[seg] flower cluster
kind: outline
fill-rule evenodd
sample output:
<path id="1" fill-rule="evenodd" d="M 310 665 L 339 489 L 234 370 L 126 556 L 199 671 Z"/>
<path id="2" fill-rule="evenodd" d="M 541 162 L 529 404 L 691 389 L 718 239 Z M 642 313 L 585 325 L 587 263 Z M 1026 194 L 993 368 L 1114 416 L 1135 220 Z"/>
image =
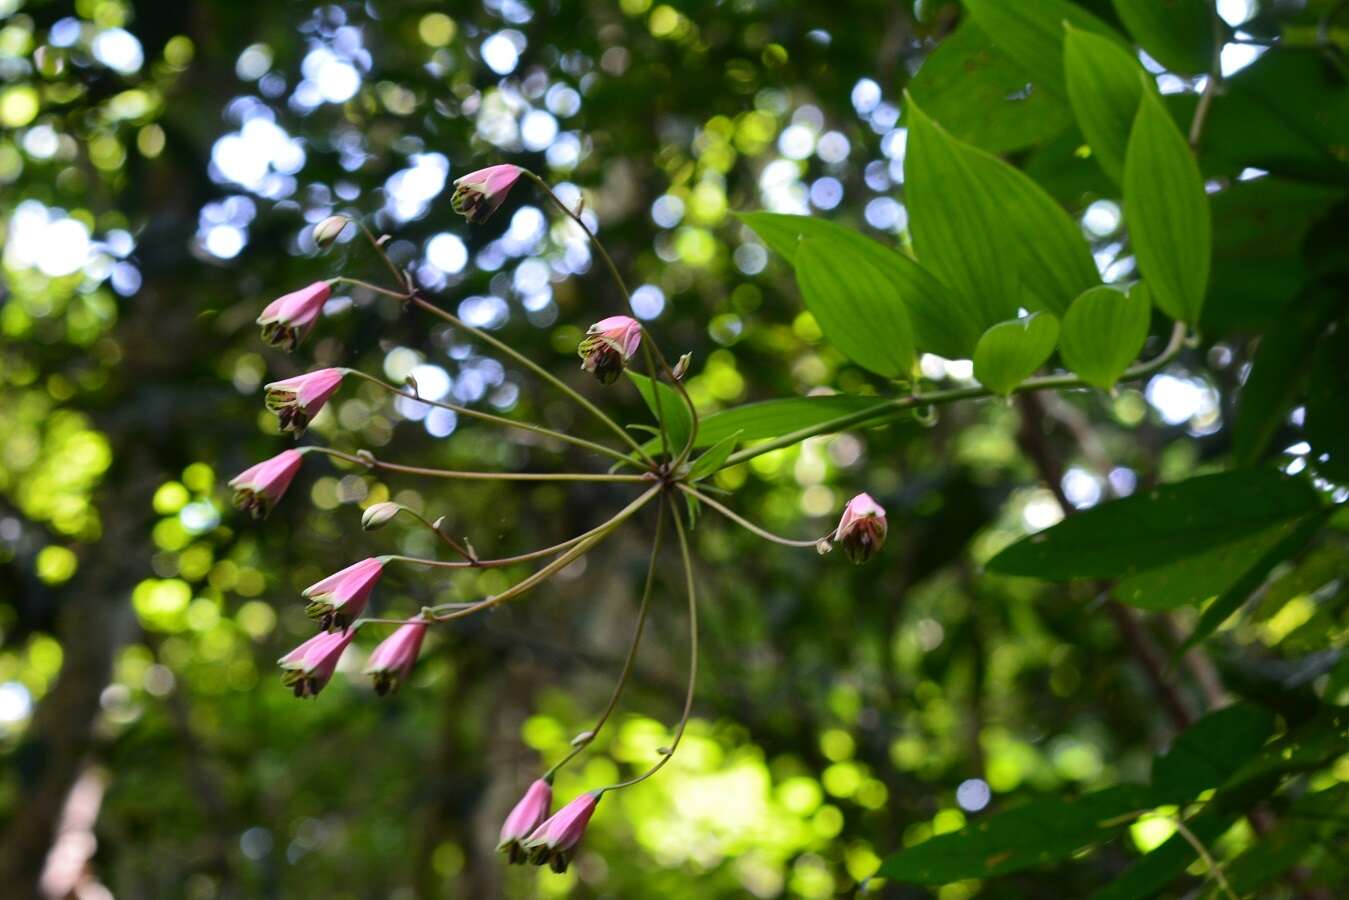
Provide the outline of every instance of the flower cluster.
<path id="1" fill-rule="evenodd" d="M 386 501 L 369 505 L 361 518 L 364 531 L 383 527 L 402 512 L 429 530 L 458 559 L 376 556 L 360 560 L 312 584 L 302 592 L 307 614 L 317 622 L 317 633 L 278 660 L 284 684 L 300 697 L 316 697 L 330 681 L 344 653 L 364 627 L 389 623 L 398 627 L 369 654 L 365 670 L 377 695 L 392 693 L 409 678 L 430 627 L 492 608 L 519 597 L 588 552 L 655 499 L 684 493 L 691 506 L 703 503 L 763 538 L 794 547 L 841 544 L 848 559 L 860 564 L 881 549 L 886 537 L 885 510 L 865 493 L 848 502 L 838 526 L 824 539 L 796 540 L 780 537 L 746 520 L 698 488 L 689 476 L 699 416 L 682 383 L 692 357 L 686 352 L 672 368 L 633 316 L 611 315 L 593 323 L 577 347 L 582 369 L 607 386 L 614 383 L 642 350 L 647 378 L 669 382 L 692 425 L 681 446 L 675 446 L 664 417 L 676 411 L 654 404 L 660 427 L 659 453 L 637 442 L 626 430 L 542 366 L 427 300 L 408 274 L 395 267 L 369 229 L 359 227 L 395 276 L 396 285 L 385 287 L 342 277 L 315 282 L 270 302 L 258 319 L 265 343 L 292 352 L 315 327 L 336 283 L 351 283 L 437 317 L 497 349 L 565 393 L 624 443 L 617 448 L 537 425 L 425 398 L 355 369 L 325 368 L 266 384 L 266 407 L 276 414 L 280 430 L 300 437 L 348 376 L 360 377 L 393 395 L 416 399 L 501 427 L 527 430 L 617 461 L 609 474 L 470 473 L 405 466 L 380 460 L 366 450 L 351 453 L 313 444 L 286 450 L 245 470 L 229 482 L 237 506 L 259 519 L 268 515 L 284 496 L 308 453 L 317 452 L 345 464 L 391 472 L 435 477 L 617 482 L 641 489 L 642 493 L 601 525 L 552 547 L 501 559 L 481 559 L 466 538 L 461 543 L 446 533 L 443 517 L 432 521 L 405 505 Z M 631 786 L 656 773 L 676 751 L 692 708 L 697 657 L 697 606 L 685 527 L 674 503 L 663 502 L 634 636 L 610 703 L 593 728 L 574 739 L 571 751 L 531 785 L 502 824 L 498 848 L 513 863 L 534 863 L 560 873 L 567 868 L 603 793 Z M 555 773 L 590 745 L 619 699 L 642 636 L 667 515 L 675 531 L 683 561 L 691 633 L 688 683 L 683 712 L 670 745 L 647 771 L 627 781 L 583 793 L 552 813 L 552 785 Z M 365 616 L 375 589 L 390 564 L 400 562 L 438 569 L 483 568 L 517 565 L 549 559 L 538 571 L 502 592 L 473 603 L 425 607 L 409 617 L 378 619 Z M 512 186 L 525 176 L 541 187 L 563 212 L 584 229 L 607 263 L 625 297 L 627 289 L 608 255 L 577 213 L 566 208 L 538 178 L 513 165 L 496 165 L 456 179 L 452 205 L 472 223 L 485 221 L 504 201 Z M 335 215 L 314 226 L 314 241 L 321 248 L 331 245 L 353 221 Z M 719 465 L 734 463 L 723 455 Z"/>

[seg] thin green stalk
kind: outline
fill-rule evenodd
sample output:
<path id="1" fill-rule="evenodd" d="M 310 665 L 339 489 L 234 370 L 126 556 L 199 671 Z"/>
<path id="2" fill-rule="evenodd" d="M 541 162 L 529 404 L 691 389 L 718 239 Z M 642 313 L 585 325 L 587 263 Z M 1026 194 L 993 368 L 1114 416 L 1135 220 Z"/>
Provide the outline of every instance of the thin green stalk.
<path id="1" fill-rule="evenodd" d="M 316 452 L 364 466 L 428 477 L 466 480 L 552 482 L 556 481 L 573 482 L 603 482 L 650 483 L 650 477 L 642 475 L 573 473 L 498 473 L 452 470 L 404 465 L 381 461 L 371 456 L 357 456 L 316 444 L 298 448 L 302 452 Z"/>
<path id="2" fill-rule="evenodd" d="M 971 386 L 908 396 L 881 402 L 874 406 L 801 429 L 731 454 L 719 469 L 723 469 L 772 451 L 793 445 L 811 437 L 837 431 L 914 408 L 944 405 L 962 400 L 986 398 L 994 394 L 983 386 Z M 1184 324 L 1177 322 L 1168 343 L 1157 357 L 1126 370 L 1119 380 L 1126 381 L 1147 376 L 1162 368 L 1179 354 L 1185 343 L 1186 331 Z M 1092 387 L 1074 375 L 1050 375 L 1029 379 L 1014 388 L 1012 393 L 1023 393 L 1051 389 L 1059 390 Z"/>
<path id="3" fill-rule="evenodd" d="M 333 284 L 341 283 L 357 286 L 370 291 L 404 301 L 408 300 L 410 295 L 405 291 L 401 292 L 393 290 L 359 279 L 343 276 L 337 276 L 327 280 Z"/>
<path id="4" fill-rule="evenodd" d="M 654 468 L 654 462 L 637 441 L 621 426 L 601 410 L 543 367 L 498 339 L 476 328 L 465 323 L 456 316 L 425 300 L 415 294 L 411 300 L 422 309 L 447 321 L 514 359 L 561 391 L 605 425 L 649 464 Z"/>
<path id="5" fill-rule="evenodd" d="M 390 393 L 453 412 L 457 414 L 506 427 L 528 431 L 593 451 L 639 468 L 644 468 L 628 455 L 604 445 L 528 422 L 518 421 L 455 404 L 427 399 L 411 391 L 400 390 L 397 386 L 355 369 L 343 368 L 343 372 L 356 376 L 379 386 Z"/>
<path id="6" fill-rule="evenodd" d="M 680 548 L 687 589 L 690 636 L 690 651 L 689 674 L 683 711 L 670 746 L 656 763 L 645 772 L 631 779 L 598 789 L 597 796 L 609 791 L 633 786 L 651 777 L 667 764 L 674 754 L 681 740 L 690 717 L 695 690 L 698 664 L 698 629 L 696 591 L 691 557 L 683 524 L 677 511 L 672 505 L 667 507 L 671 514 Z"/>
<path id="7" fill-rule="evenodd" d="M 542 776 L 545 781 L 551 783 L 556 773 L 589 746 L 600 732 L 615 709 L 630 675 L 635 658 L 642 639 L 649 610 L 659 550 L 662 542 L 666 504 L 663 500 L 657 519 L 657 526 L 653 540 L 645 583 L 633 635 L 619 676 L 606 707 L 586 736 L 576 742 L 572 750 Z"/>
<path id="8" fill-rule="evenodd" d="M 662 445 L 667 456 L 669 455 L 659 393 L 657 387 L 656 368 L 651 355 L 653 350 L 662 371 L 679 392 L 689 411 L 692 425 L 686 444 L 674 462 L 675 469 L 686 460 L 693 447 L 699 424 L 697 411 L 682 382 L 675 378 L 672 370 L 649 331 L 643 324 L 644 339 L 642 343 L 648 370 L 651 374 L 657 415 L 662 434 Z M 551 201 L 583 231 L 602 259 L 624 298 L 629 311 L 635 318 L 636 314 L 632 304 L 631 294 L 617 266 L 598 237 L 577 213 L 565 205 L 544 180 L 533 172 L 522 170 Z"/>
<path id="9" fill-rule="evenodd" d="M 432 607 L 423 612 L 436 622 L 449 621 L 492 608 L 524 594 L 564 568 L 603 540 L 659 493 L 662 488 L 658 485 L 648 490 L 584 539 L 580 540 L 568 551 L 549 564 L 501 594 L 489 597 L 470 606 L 442 615 L 436 612 L 443 607 Z"/>
<path id="10" fill-rule="evenodd" d="M 410 515 L 438 537 L 445 544 L 471 564 L 475 559 L 474 554 L 436 527 L 434 523 L 418 512 L 409 507 L 398 504 L 398 511 Z"/>
<path id="11" fill-rule="evenodd" d="M 400 284 L 410 293 L 412 288 L 405 273 L 399 270 L 382 246 L 364 222 L 358 221 L 357 223 L 377 255 L 381 257 L 392 273 L 396 282 Z"/>
<path id="12" fill-rule="evenodd" d="M 806 540 L 798 540 L 782 537 L 757 525 L 687 484 L 679 483 L 680 490 L 704 503 L 730 520 L 754 534 L 771 542 L 794 548 L 817 547 L 820 539 Z"/>

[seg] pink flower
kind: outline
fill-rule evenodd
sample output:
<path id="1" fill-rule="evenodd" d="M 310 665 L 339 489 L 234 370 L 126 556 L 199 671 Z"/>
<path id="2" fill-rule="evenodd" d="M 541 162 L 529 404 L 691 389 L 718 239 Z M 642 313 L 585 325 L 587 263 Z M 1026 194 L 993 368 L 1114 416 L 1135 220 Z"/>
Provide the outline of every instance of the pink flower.
<path id="1" fill-rule="evenodd" d="M 278 298 L 268 305 L 256 321 L 261 326 L 264 341 L 271 345 L 292 351 L 311 330 L 331 292 L 331 285 L 325 281 L 317 281 L 306 287 Z"/>
<path id="2" fill-rule="evenodd" d="M 475 224 L 486 221 L 504 201 L 507 194 L 524 171 L 512 164 L 500 164 L 469 173 L 454 180 L 455 190 L 451 199 L 452 207 L 456 213 L 464 215 L 468 222 Z"/>
<path id="3" fill-rule="evenodd" d="M 292 687 L 297 697 L 316 696 L 331 678 L 342 654 L 355 635 L 354 628 L 345 631 L 333 633 L 321 632 L 300 645 L 279 660 L 278 664 L 283 670 L 282 681 L 285 686 Z"/>
<path id="4" fill-rule="evenodd" d="M 291 449 L 250 467 L 227 483 L 235 491 L 233 502 L 237 508 L 248 511 L 254 518 L 264 518 L 281 499 L 301 465 L 303 457 L 299 451 Z"/>
<path id="5" fill-rule="evenodd" d="M 842 544 L 845 554 L 852 562 L 860 564 L 866 561 L 884 545 L 887 531 L 886 511 L 866 493 L 860 493 L 850 500 L 845 509 L 834 535 L 834 541 Z"/>
<path id="6" fill-rule="evenodd" d="M 578 352 L 582 359 L 582 370 L 593 373 L 601 383 L 610 384 L 616 380 L 641 344 L 642 326 L 633 318 L 621 315 L 606 318 L 592 325 L 578 347 Z"/>
<path id="7" fill-rule="evenodd" d="M 522 865 L 527 859 L 528 855 L 523 846 L 523 842 L 548 818 L 552 797 L 552 785 L 543 779 L 537 779 L 530 786 L 524 795 L 511 811 L 502 825 L 497 850 L 507 852 L 509 863 Z"/>
<path id="8" fill-rule="evenodd" d="M 523 849 L 529 853 L 530 861 L 537 865 L 548 864 L 554 872 L 561 873 L 566 870 L 582 838 L 599 799 L 598 792 L 589 792 L 579 796 L 541 824 L 523 843 Z"/>
<path id="9" fill-rule="evenodd" d="M 377 646 L 370 656 L 365 670 L 366 674 L 372 675 L 376 692 L 382 696 L 398 687 L 406 678 L 417 658 L 427 629 L 427 623 L 422 620 L 413 620 L 405 623 Z"/>
<path id="10" fill-rule="evenodd" d="M 376 558 L 368 558 L 329 576 L 305 589 L 301 595 L 309 600 L 306 611 L 309 616 L 320 620 L 322 627 L 327 630 L 347 628 L 353 619 L 362 612 L 373 589 L 382 574 L 382 562 Z"/>
<path id="11" fill-rule="evenodd" d="M 265 402 L 268 409 L 277 413 L 282 431 L 302 432 L 341 384 L 345 371 L 339 368 L 326 368 L 267 384 Z"/>

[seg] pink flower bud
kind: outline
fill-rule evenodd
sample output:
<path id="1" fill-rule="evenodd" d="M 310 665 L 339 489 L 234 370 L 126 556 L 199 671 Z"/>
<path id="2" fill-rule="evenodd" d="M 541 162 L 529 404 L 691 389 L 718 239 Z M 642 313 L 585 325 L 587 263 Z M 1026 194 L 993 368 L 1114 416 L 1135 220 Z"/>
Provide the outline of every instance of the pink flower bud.
<path id="1" fill-rule="evenodd" d="M 256 321 L 262 328 L 262 336 L 265 342 L 289 351 L 295 349 L 312 328 L 331 293 L 331 287 L 327 281 L 317 281 L 306 287 L 278 298 L 268 305 Z"/>
<path id="2" fill-rule="evenodd" d="M 374 587 L 382 573 L 382 562 L 376 558 L 368 558 L 350 566 L 310 586 L 301 593 L 309 602 L 305 611 L 310 617 L 318 619 L 325 630 L 344 629 L 362 612 Z"/>
<path id="3" fill-rule="evenodd" d="M 548 817 L 552 798 L 552 787 L 546 780 L 539 779 L 534 781 L 506 818 L 501 829 L 497 850 L 507 852 L 509 863 L 522 864 L 527 861 L 528 855 L 522 844 Z"/>
<path id="4" fill-rule="evenodd" d="M 468 222 L 476 224 L 486 221 L 500 206 L 511 188 L 524 171 L 512 164 L 500 164 L 469 173 L 454 181 L 455 190 L 451 199 L 452 208 L 457 213 L 465 216 Z"/>
<path id="5" fill-rule="evenodd" d="M 237 508 L 248 511 L 254 518 L 264 518 L 281 499 L 301 465 L 303 457 L 299 451 L 291 449 L 250 467 L 227 483 L 235 491 L 233 502 Z"/>
<path id="6" fill-rule="evenodd" d="M 842 544 L 847 559 L 857 564 L 865 562 L 884 545 L 887 531 L 886 511 L 866 493 L 860 493 L 850 500 L 845 509 L 834 535 L 834 542 Z"/>
<path id="7" fill-rule="evenodd" d="M 579 796 L 541 824 L 523 843 L 524 850 L 528 852 L 530 861 L 537 865 L 548 864 L 554 872 L 561 873 L 565 871 L 574 855 L 600 797 L 593 791 Z"/>
<path id="8" fill-rule="evenodd" d="M 365 672 L 372 676 L 376 693 L 382 696 L 398 687 L 406 678 L 417 658 L 427 629 L 427 622 L 419 620 L 414 620 L 405 623 L 375 648 L 368 661 Z"/>
<path id="9" fill-rule="evenodd" d="M 297 697 L 316 696 L 331 678 L 342 654 L 355 635 L 354 628 L 345 631 L 333 633 L 322 632 L 297 647 L 278 661 L 278 665 L 283 669 L 282 684 L 292 688 Z"/>
<path id="10" fill-rule="evenodd" d="M 627 316 L 619 315 L 606 318 L 592 325 L 578 347 L 578 352 L 583 361 L 582 370 L 592 372 L 602 384 L 611 384 L 617 379 L 640 345 L 643 327 L 636 320 Z"/>
<path id="11" fill-rule="evenodd" d="M 310 422 L 340 385 L 344 376 L 343 370 L 336 368 L 326 368 L 266 385 L 265 403 L 268 409 L 277 413 L 282 431 L 302 433 Z"/>

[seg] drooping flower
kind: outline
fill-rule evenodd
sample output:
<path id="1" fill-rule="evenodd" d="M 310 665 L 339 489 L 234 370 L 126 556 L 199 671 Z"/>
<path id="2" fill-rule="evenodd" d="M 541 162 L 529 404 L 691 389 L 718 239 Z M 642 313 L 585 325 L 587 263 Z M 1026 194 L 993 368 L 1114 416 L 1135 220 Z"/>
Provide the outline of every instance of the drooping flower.
<path id="1" fill-rule="evenodd" d="M 265 403 L 268 409 L 277 413 L 282 431 L 303 432 L 307 426 L 341 384 L 345 371 L 339 368 L 325 368 L 265 385 Z"/>
<path id="2" fill-rule="evenodd" d="M 262 328 L 262 336 L 265 342 L 289 351 L 294 349 L 310 331 L 318 318 L 323 306 L 331 295 L 331 285 L 326 281 L 318 281 L 296 291 L 284 295 L 268 304 L 256 321 Z"/>
<path id="3" fill-rule="evenodd" d="M 277 661 L 283 671 L 282 684 L 293 689 L 297 697 L 315 697 L 331 678 L 342 654 L 355 635 L 355 628 L 335 633 L 321 632 L 303 643 Z"/>
<path id="4" fill-rule="evenodd" d="M 302 463 L 303 455 L 298 450 L 290 449 L 246 469 L 227 483 L 234 491 L 233 503 L 238 508 L 249 512 L 255 519 L 266 517 L 284 494 Z"/>
<path id="5" fill-rule="evenodd" d="M 588 792 L 576 798 L 541 824 L 523 843 L 523 848 L 529 855 L 529 860 L 536 865 L 548 864 L 554 872 L 561 873 L 565 871 L 574 855 L 599 799 L 598 792 Z"/>
<path id="6" fill-rule="evenodd" d="M 497 850 L 506 852 L 510 864 L 522 864 L 528 860 L 528 854 L 523 845 L 533 832 L 548 818 L 552 799 L 552 788 L 550 783 L 543 779 L 536 779 L 506 818 L 501 829 Z"/>
<path id="7" fill-rule="evenodd" d="M 382 572 L 383 565 L 378 558 L 368 558 L 331 575 L 305 589 L 301 595 L 310 601 L 306 607 L 306 614 L 319 620 L 325 630 L 344 629 L 363 611 L 370 595 Z"/>
<path id="8" fill-rule="evenodd" d="M 455 190 L 451 199 L 452 209 L 463 216 L 472 224 L 484 222 L 499 208 L 511 188 L 524 171 L 520 167 L 509 164 L 500 164 L 469 173 L 454 181 Z"/>
<path id="9" fill-rule="evenodd" d="M 425 620 L 413 620 L 405 623 L 376 647 L 369 658 L 365 672 L 372 676 L 376 693 L 382 696 L 398 688 L 405 679 L 417 658 L 428 626 Z"/>
<path id="10" fill-rule="evenodd" d="M 857 564 L 865 562 L 884 545 L 887 531 L 886 511 L 867 493 L 860 493 L 851 499 L 846 506 L 834 535 L 834 542 L 842 544 L 847 559 Z"/>
<path id="11" fill-rule="evenodd" d="M 606 318 L 592 325 L 578 346 L 578 352 L 582 360 L 582 369 L 592 373 L 602 384 L 611 384 L 617 379 L 640 345 L 643 327 L 636 320 L 628 316 L 618 315 Z"/>

